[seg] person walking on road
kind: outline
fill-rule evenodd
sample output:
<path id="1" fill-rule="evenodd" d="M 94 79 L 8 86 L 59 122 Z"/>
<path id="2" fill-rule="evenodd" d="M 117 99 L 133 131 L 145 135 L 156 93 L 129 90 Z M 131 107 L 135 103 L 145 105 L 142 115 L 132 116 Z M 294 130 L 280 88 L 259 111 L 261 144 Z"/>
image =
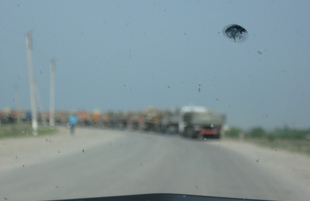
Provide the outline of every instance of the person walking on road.
<path id="1" fill-rule="evenodd" d="M 70 130 L 72 136 L 74 133 L 75 125 L 77 121 L 77 120 L 76 116 L 72 114 L 71 116 L 70 114 L 70 120 L 69 118 L 70 124 Z"/>

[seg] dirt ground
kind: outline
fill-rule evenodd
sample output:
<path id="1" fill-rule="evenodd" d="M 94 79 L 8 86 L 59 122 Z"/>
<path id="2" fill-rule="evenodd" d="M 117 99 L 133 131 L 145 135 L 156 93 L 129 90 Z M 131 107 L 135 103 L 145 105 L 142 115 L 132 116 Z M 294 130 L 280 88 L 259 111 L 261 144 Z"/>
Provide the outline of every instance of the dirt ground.
<path id="1" fill-rule="evenodd" d="M 70 154 L 80 152 L 94 146 L 105 143 L 109 142 L 123 136 L 120 133 L 115 131 L 106 131 L 95 129 L 77 128 L 73 137 L 70 133 L 69 129 L 62 127 L 58 127 L 59 133 L 52 135 L 40 136 L 36 137 L 14 138 L 8 138 L 0 139 L 0 171 L 37 163 L 59 157 L 63 157 Z"/>
<path id="2" fill-rule="evenodd" d="M 281 177 L 285 177 L 284 179 L 288 182 L 292 182 L 296 185 L 308 192 L 310 191 L 310 158 L 307 154 L 289 152 L 278 148 L 272 148 L 262 147 L 248 142 L 232 140 L 227 139 L 220 142 L 213 142 L 222 147 L 230 150 L 236 152 L 245 157 L 253 164 L 260 165 L 265 168 L 273 174 L 278 175 Z"/>

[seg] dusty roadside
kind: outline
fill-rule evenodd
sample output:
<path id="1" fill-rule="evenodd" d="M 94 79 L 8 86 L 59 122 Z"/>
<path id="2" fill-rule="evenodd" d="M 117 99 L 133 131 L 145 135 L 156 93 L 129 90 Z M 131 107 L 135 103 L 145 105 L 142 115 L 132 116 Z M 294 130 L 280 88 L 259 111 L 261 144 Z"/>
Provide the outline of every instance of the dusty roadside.
<path id="1" fill-rule="evenodd" d="M 246 142 L 235 140 L 225 139 L 218 142 L 212 142 L 222 147 L 234 152 L 236 152 L 243 156 L 247 158 L 250 164 L 255 165 L 259 165 L 263 168 L 272 173 L 281 177 L 288 182 L 294 182 L 296 186 L 298 186 L 303 189 L 307 192 L 310 192 L 310 158 L 308 155 L 300 153 L 295 153 L 280 149 L 276 148 L 261 147 L 261 146 Z"/>
<path id="2" fill-rule="evenodd" d="M 71 136 L 68 129 L 63 127 L 59 127 L 59 133 L 53 135 L 33 137 L 17 138 L 6 138 L 0 140 L 0 171 L 6 170 L 19 167 L 28 166 L 40 162 L 46 161 L 54 158 L 61 157 L 71 154 L 85 151 L 89 148 L 97 145 L 109 142 L 123 136 L 117 131 L 93 129 L 81 128 L 76 129 L 75 135 Z"/>

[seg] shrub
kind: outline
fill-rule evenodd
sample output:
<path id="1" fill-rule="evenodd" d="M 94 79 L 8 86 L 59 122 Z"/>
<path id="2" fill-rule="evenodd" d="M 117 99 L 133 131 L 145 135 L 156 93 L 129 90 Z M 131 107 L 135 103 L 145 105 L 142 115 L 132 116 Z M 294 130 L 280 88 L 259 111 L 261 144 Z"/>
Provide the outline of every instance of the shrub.
<path id="1" fill-rule="evenodd" d="M 233 127 L 231 128 L 227 131 L 225 132 L 225 136 L 232 138 L 239 138 L 239 136 L 242 131 L 242 130 L 236 127 Z"/>
<path id="2" fill-rule="evenodd" d="M 266 137 L 266 132 L 263 128 L 259 127 L 254 127 L 256 128 L 253 128 L 249 131 L 247 132 L 245 136 L 247 137 L 254 138 L 261 138 Z"/>

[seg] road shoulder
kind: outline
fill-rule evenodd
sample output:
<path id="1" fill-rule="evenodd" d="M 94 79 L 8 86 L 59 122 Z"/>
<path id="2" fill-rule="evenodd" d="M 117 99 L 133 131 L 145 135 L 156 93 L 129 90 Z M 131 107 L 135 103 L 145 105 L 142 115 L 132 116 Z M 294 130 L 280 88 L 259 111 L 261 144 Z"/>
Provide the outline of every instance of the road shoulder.
<path id="1" fill-rule="evenodd" d="M 115 138 L 119 138 L 123 136 L 120 132 L 115 131 L 111 130 L 93 129 L 85 128 L 77 128 L 76 133 L 72 136 L 67 128 L 59 127 L 59 133 L 53 135 L 45 136 L 32 137 L 18 138 L 11 138 L 1 139 L 0 144 L 0 172 L 16 168 L 24 168 L 31 165 L 42 162 L 50 160 L 55 158 L 64 157 L 70 154 L 86 151 L 88 148 L 115 140 Z"/>
<path id="2" fill-rule="evenodd" d="M 275 175 L 282 176 L 283 179 L 288 182 L 293 182 L 297 186 L 298 186 L 306 192 L 310 192 L 310 157 L 304 154 L 298 153 L 294 153 L 287 151 L 275 148 L 271 148 L 263 147 L 251 143 L 235 140 L 226 139 L 213 143 L 225 149 L 227 149 L 245 157 L 252 165 L 257 165 L 261 166 L 267 171 Z"/>

